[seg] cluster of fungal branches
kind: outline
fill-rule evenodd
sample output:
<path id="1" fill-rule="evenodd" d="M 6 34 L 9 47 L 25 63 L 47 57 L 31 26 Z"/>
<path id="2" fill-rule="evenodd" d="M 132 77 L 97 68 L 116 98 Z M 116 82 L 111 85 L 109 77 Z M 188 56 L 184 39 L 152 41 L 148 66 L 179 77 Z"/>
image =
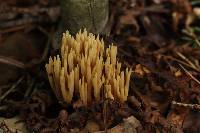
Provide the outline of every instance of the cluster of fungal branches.
<path id="1" fill-rule="evenodd" d="M 55 94 L 59 100 L 69 103 L 71 103 L 74 96 L 78 97 L 82 101 L 84 105 L 88 105 L 93 101 L 98 101 L 105 97 L 108 98 L 122 102 L 126 101 L 128 95 L 131 70 L 127 68 L 125 71 L 121 71 L 121 63 L 118 62 L 116 57 L 117 55 L 117 47 L 112 45 L 105 49 L 103 39 L 100 39 L 99 36 L 95 37 L 92 33 L 88 33 L 85 29 L 84 32 L 78 32 L 74 38 L 69 32 L 63 33 L 61 49 L 61 55 L 57 55 L 56 57 L 49 57 L 49 63 L 45 65 L 48 76 L 50 84 Z"/>

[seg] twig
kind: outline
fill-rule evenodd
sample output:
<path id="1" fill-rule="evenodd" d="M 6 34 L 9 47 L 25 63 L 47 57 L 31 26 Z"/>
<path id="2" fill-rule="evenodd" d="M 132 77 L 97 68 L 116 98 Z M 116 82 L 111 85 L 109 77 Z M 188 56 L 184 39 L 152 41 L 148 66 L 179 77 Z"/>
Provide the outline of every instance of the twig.
<path id="1" fill-rule="evenodd" d="M 179 56 L 184 60 L 190 65 L 191 65 L 191 67 L 198 70 L 199 72 L 199 69 L 187 58 L 182 54 L 178 52 L 176 52 L 178 56 Z"/>
<path id="2" fill-rule="evenodd" d="M 50 35 L 52 34 L 48 35 L 48 41 L 47 42 L 44 50 L 41 58 L 39 59 L 34 59 L 29 62 L 24 66 L 29 67 L 30 67 L 34 65 L 42 63 L 46 58 L 50 47 L 52 35 Z"/>
<path id="3" fill-rule="evenodd" d="M 195 39 L 195 41 L 200 48 L 200 43 L 198 39 Z"/>
<path id="4" fill-rule="evenodd" d="M 185 63 L 185 62 L 170 56 L 164 55 L 160 55 L 167 59 L 172 59 L 170 60 L 176 61 L 186 66 L 191 68 L 190 64 Z M 199 70 L 194 69 L 193 67 L 192 69 L 196 70 L 197 71 Z"/>
<path id="5" fill-rule="evenodd" d="M 14 26 L 15 27 L 7 28 L 7 29 L 0 31 L 1 34 L 6 34 L 6 33 L 15 32 L 16 31 L 22 30 L 29 26 L 26 24 L 25 25 Z M 29 25 L 30 26 L 30 25 Z"/>
<path id="6" fill-rule="evenodd" d="M 60 10 L 59 6 L 45 8 L 41 8 L 37 6 L 34 6 L 26 8 L 21 8 L 13 7 L 10 9 L 8 9 L 3 12 L 0 11 L 0 18 L 7 19 L 10 21 L 2 22 L 0 23 L 0 27 L 3 28 L 13 27 L 26 24 L 34 23 L 38 22 L 51 23 L 56 21 L 59 15 Z M 18 15 L 18 14 L 22 14 L 24 16 L 20 19 L 14 19 L 14 17 Z M 47 14 L 47 17 L 43 17 L 45 16 L 42 14 Z M 10 19 L 12 19 L 13 17 L 13 20 Z"/>
<path id="7" fill-rule="evenodd" d="M 192 38 L 195 38 L 197 36 L 189 29 L 185 30 L 187 29 L 183 29 L 182 32 L 188 36 Z"/>
<path id="8" fill-rule="evenodd" d="M 24 78 L 24 76 L 22 76 L 22 78 L 21 76 L 17 82 L 13 84 L 13 86 L 0 97 L 0 103 L 9 93 L 10 95 L 10 91 L 11 93 L 21 82 Z"/>
<path id="9" fill-rule="evenodd" d="M 195 81 L 199 84 L 200 84 L 200 81 L 198 80 L 187 70 L 180 64 L 179 63 L 180 66 L 186 73 L 187 74 Z"/>
<path id="10" fill-rule="evenodd" d="M 200 72 L 200 70 L 195 67 L 196 68 L 191 67 L 188 63 L 185 63 L 185 62 L 170 56 L 163 55 L 161 55 L 167 59 L 171 59 L 172 60 L 177 61 L 177 62 L 182 64 L 193 69 L 198 72 Z"/>
<path id="11" fill-rule="evenodd" d="M 25 64 L 24 63 L 17 60 L 13 59 L 12 58 L 0 55 L 0 63 L 11 65 L 22 69 L 26 69 L 28 66 L 28 68 L 34 65 L 42 63 L 46 58 L 49 50 L 52 36 L 51 34 L 49 35 L 45 30 L 40 27 L 39 30 L 43 31 L 42 32 L 48 36 L 48 39 L 44 50 L 41 58 L 39 59 L 33 59 L 29 62 Z"/>
<path id="12" fill-rule="evenodd" d="M 0 24 L 0 28 L 5 29 L 3 28 L 8 28 L 18 26 L 31 24 L 43 21 L 39 18 L 37 19 L 38 18 L 27 17 L 25 18 L 23 18 L 10 21 L 2 22 Z"/>
<path id="13" fill-rule="evenodd" d="M 198 104 L 187 104 L 174 101 L 172 101 L 172 104 L 175 105 L 184 107 L 192 109 L 195 109 L 200 111 L 200 105 Z"/>
<path id="14" fill-rule="evenodd" d="M 26 99 L 29 95 L 32 89 L 35 82 L 35 79 L 32 79 L 29 86 L 26 91 L 24 96 Z"/>
<path id="15" fill-rule="evenodd" d="M 0 63 L 11 65 L 22 69 L 25 69 L 25 64 L 17 60 L 13 59 L 9 57 L 7 57 L 0 55 Z"/>

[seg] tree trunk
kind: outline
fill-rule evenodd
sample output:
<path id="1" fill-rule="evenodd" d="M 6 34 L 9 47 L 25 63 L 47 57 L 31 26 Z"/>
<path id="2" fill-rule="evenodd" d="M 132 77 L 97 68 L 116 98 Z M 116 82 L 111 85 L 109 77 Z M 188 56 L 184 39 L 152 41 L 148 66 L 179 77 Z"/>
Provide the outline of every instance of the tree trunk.
<path id="1" fill-rule="evenodd" d="M 109 8 L 108 9 L 109 4 L 109 0 L 60 0 L 61 14 L 61 21 L 58 29 L 56 34 L 54 38 L 53 48 L 55 49 L 59 49 L 60 45 L 59 46 L 62 35 L 62 33 L 66 31 L 67 29 L 70 33 L 70 34 L 74 35 L 81 29 L 82 29 L 86 28 L 88 32 L 91 32 L 97 34 L 103 33 L 103 32 L 108 20 Z"/>
<path id="2" fill-rule="evenodd" d="M 66 29 L 64 30 L 68 30 L 73 34 L 77 33 L 80 29 L 82 29 L 86 28 L 87 30 L 88 31 L 94 33 L 101 33 L 103 30 L 107 22 L 108 18 L 108 0 L 60 0 L 61 8 L 61 14 L 64 28 Z"/>

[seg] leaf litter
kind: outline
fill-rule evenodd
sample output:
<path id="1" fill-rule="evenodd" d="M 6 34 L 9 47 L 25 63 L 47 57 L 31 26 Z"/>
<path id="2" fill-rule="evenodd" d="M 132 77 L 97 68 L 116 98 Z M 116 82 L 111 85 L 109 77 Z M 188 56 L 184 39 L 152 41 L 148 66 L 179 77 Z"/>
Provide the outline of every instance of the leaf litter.
<path id="1" fill-rule="evenodd" d="M 110 7 L 109 36 L 102 35 L 107 43 L 114 42 L 118 47 L 118 59 L 123 63 L 122 67 L 131 67 L 133 71 L 131 78 L 129 96 L 127 101 L 123 104 L 107 99 L 95 103 L 85 108 L 80 101 L 70 105 L 57 101 L 53 93 L 50 88 L 46 74 L 44 70 L 44 65 L 49 55 L 55 55 L 58 51 L 50 50 L 52 41 L 52 35 L 55 31 L 59 15 L 59 5 L 55 0 L 51 1 L 47 0 L 37 0 L 33 1 L 29 0 L 22 2 L 15 0 L 1 1 L 0 30 L 0 54 L 0 61 L 1 65 L 0 70 L 6 74 L 0 80 L 0 100 L 1 104 L 0 109 L 0 116 L 12 122 L 1 122 L 0 127 L 3 131 L 9 133 L 13 132 L 13 123 L 23 123 L 29 132 L 53 133 L 56 132 L 64 133 L 69 132 L 76 133 L 80 132 L 84 133 L 88 132 L 93 133 L 110 132 L 112 133 L 119 132 L 142 132 L 146 133 L 153 132 L 192 132 L 196 133 L 200 131 L 199 107 L 200 105 L 200 67 L 199 65 L 200 55 L 198 23 L 199 20 L 197 8 L 195 1 L 183 0 L 118 0 L 120 1 L 110 0 Z M 16 51 L 17 47 L 24 49 Z"/>

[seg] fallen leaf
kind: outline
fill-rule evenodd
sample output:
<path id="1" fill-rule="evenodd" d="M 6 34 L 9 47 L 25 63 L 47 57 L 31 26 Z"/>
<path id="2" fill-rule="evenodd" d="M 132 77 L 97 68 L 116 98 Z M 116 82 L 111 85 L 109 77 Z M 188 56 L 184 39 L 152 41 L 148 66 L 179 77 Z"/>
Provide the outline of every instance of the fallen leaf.
<path id="1" fill-rule="evenodd" d="M 134 71 L 134 72 L 140 74 L 138 75 L 144 76 L 146 74 L 150 73 L 150 70 L 149 70 L 145 67 L 140 64 L 136 65 L 136 67 Z"/>
<path id="2" fill-rule="evenodd" d="M 24 133 L 29 133 L 27 129 L 26 128 L 25 123 L 21 121 L 21 119 L 17 116 L 18 117 L 10 118 L 11 119 L 0 118 L 0 123 L 4 122 L 4 126 L 5 124 L 6 126 L 11 132 Z M 2 131 L 3 132 L 0 128 L 0 133 Z"/>
<path id="3" fill-rule="evenodd" d="M 86 126 L 82 132 L 85 133 L 92 133 L 96 132 L 100 130 L 100 127 L 96 122 L 92 121 L 88 121 Z"/>

